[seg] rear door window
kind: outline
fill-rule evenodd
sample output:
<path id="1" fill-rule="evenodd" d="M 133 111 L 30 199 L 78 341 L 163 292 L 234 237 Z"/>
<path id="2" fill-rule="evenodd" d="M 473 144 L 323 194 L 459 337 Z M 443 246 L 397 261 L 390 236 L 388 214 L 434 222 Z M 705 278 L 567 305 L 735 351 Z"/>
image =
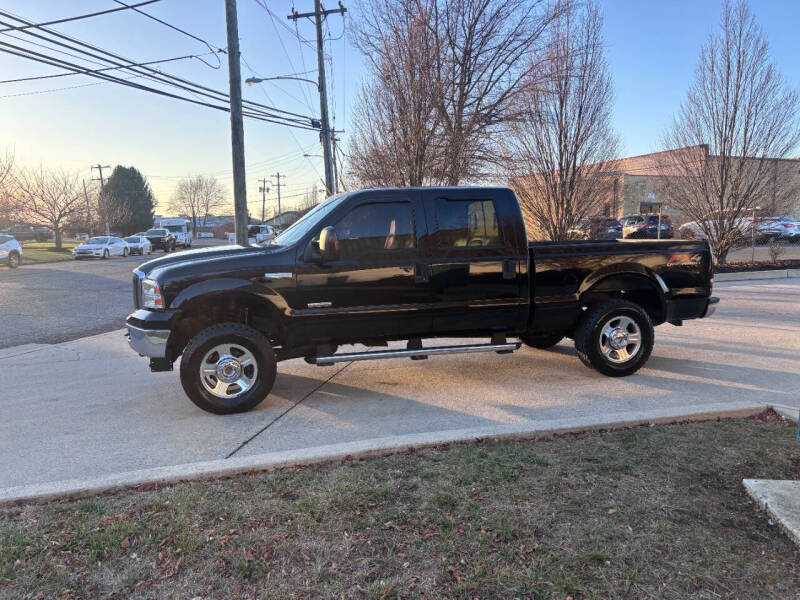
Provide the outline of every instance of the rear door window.
<path id="1" fill-rule="evenodd" d="M 453 200 L 445 198 L 439 198 L 436 202 L 436 215 L 440 245 L 445 248 L 502 246 L 503 242 L 496 210 L 494 202 L 489 199 L 484 200 L 476 199 Z"/>

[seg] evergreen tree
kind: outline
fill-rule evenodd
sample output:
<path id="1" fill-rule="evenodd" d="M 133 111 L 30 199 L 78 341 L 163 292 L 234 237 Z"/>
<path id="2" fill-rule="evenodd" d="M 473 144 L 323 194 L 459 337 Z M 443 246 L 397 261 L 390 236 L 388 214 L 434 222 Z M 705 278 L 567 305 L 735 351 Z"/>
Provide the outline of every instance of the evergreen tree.
<path id="1" fill-rule="evenodd" d="M 117 165 L 103 187 L 102 193 L 107 196 L 109 204 L 113 207 L 114 213 L 123 216 L 111 224 L 112 229 L 123 235 L 128 235 L 152 227 L 154 220 L 154 209 L 155 201 L 149 185 L 144 176 L 134 167 L 125 167 Z"/>

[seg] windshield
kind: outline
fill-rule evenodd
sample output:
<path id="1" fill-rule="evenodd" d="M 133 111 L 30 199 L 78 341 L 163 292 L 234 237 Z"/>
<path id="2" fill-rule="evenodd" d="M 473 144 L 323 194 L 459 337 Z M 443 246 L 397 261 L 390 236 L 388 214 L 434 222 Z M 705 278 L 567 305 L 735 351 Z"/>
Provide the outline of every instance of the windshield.
<path id="1" fill-rule="evenodd" d="M 186 226 L 184 225 L 165 225 L 164 227 L 168 230 L 172 232 L 184 232 Z"/>
<path id="2" fill-rule="evenodd" d="M 135 236 L 133 236 L 125 238 L 125 241 L 129 243 L 139 243 L 139 238 Z"/>
<path id="3" fill-rule="evenodd" d="M 307 213 L 278 236 L 272 240 L 271 245 L 289 245 L 295 243 L 309 232 L 317 223 L 334 209 L 348 194 L 340 194 L 329 198 L 317 206 Z"/>
<path id="4" fill-rule="evenodd" d="M 164 229 L 151 229 L 146 232 L 147 237 L 148 236 L 162 236 L 166 235 L 167 231 Z"/>
<path id="5" fill-rule="evenodd" d="M 93 237 L 88 239 L 85 243 L 88 244 L 106 244 L 109 238 L 105 237 Z"/>

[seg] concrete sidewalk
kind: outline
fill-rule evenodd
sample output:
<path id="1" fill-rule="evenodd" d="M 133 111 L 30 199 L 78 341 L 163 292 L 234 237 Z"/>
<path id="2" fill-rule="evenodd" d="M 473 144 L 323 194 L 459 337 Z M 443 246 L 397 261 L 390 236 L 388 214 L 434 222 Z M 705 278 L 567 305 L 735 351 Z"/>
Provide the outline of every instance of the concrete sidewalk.
<path id="1" fill-rule="evenodd" d="M 297 360 L 281 363 L 274 391 L 254 412 L 220 418 L 200 411 L 184 396 L 176 373 L 150 374 L 146 361 L 132 354 L 121 331 L 55 345 L 32 345 L 0 350 L 0 451 L 6 459 L 0 465 L 0 496 L 15 488 L 69 481 L 114 479 L 122 474 L 206 462 L 288 453 L 313 455 L 358 443 L 371 448 L 390 447 L 418 435 L 428 440 L 458 438 L 457 432 L 536 431 L 558 422 L 597 424 L 621 418 L 668 418 L 706 410 L 739 409 L 768 404 L 800 406 L 800 355 L 797 351 L 800 326 L 800 280 L 719 285 L 715 291 L 723 300 L 713 319 L 657 328 L 655 351 L 647 367 L 634 376 L 622 379 L 606 378 L 582 366 L 567 340 L 549 352 L 525 349 L 513 355 L 449 356 L 414 362 L 402 359 L 319 368 Z"/>

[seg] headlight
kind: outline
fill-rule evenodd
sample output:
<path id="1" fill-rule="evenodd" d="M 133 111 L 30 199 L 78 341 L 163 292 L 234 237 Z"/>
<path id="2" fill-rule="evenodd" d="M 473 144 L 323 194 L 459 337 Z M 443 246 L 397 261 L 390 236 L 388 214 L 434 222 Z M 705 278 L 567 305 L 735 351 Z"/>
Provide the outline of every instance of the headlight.
<path id="1" fill-rule="evenodd" d="M 144 279 L 142 282 L 142 300 L 144 308 L 153 308 L 157 309 L 164 308 L 163 300 L 159 286 L 155 281 L 148 279 Z"/>

